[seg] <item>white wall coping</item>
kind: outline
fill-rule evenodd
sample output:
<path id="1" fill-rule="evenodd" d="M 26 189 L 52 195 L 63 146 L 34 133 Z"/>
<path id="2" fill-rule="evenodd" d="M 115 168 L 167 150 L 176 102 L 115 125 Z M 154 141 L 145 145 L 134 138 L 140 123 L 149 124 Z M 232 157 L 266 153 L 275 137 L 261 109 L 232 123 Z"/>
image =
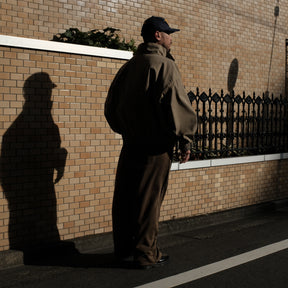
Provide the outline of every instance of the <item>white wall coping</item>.
<path id="1" fill-rule="evenodd" d="M 228 165 L 243 164 L 257 162 L 271 161 L 275 160 L 288 159 L 288 153 L 279 153 L 277 154 L 269 154 L 265 155 L 247 156 L 240 157 L 226 158 L 218 159 L 200 160 L 188 161 L 188 162 L 181 164 L 177 162 L 172 163 L 171 171 L 175 171 L 189 169 L 205 168 L 212 167 Z"/>
<path id="2" fill-rule="evenodd" d="M 129 51 L 120 50 L 98 47 L 83 45 L 74 44 L 59 42 L 27 38 L 19 37 L 4 35 L 0 35 L 0 46 L 4 46 L 22 48 L 40 50 L 55 52 L 74 54 L 84 55 L 89 56 L 101 57 L 119 59 L 129 60 L 133 56 L 133 52 Z"/>

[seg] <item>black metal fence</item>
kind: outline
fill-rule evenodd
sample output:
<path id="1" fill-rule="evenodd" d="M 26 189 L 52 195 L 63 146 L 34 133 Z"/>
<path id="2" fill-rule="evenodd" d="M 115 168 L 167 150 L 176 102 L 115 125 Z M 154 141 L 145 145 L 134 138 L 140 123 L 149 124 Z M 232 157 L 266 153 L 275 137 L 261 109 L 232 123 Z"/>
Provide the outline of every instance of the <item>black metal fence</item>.
<path id="1" fill-rule="evenodd" d="M 198 122 L 198 128 L 191 146 L 191 160 L 233 157 L 247 155 L 253 155 L 288 152 L 288 118 L 287 109 L 288 103 L 286 98 L 281 96 L 276 97 L 263 94 L 262 97 L 254 95 L 247 97 L 244 91 L 242 95 L 224 94 L 222 90 L 220 94 L 214 93 L 213 95 L 210 88 L 208 95 L 204 92 L 200 94 L 198 87 L 195 95 L 191 90 L 188 94 L 190 100 L 197 114 Z"/>

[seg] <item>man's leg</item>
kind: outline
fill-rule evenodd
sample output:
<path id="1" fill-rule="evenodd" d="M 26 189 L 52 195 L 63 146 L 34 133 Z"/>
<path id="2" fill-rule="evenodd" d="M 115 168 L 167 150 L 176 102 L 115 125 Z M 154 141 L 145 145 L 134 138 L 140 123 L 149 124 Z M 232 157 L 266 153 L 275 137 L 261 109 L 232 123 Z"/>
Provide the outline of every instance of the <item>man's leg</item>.
<path id="1" fill-rule="evenodd" d="M 164 154 L 148 156 L 146 159 L 143 158 L 138 165 L 138 176 L 141 175 L 139 178 L 139 187 L 137 190 L 137 198 L 135 208 L 135 215 L 137 220 L 135 244 L 136 248 L 135 255 L 135 261 L 140 265 L 149 265 L 157 263 L 161 258 L 162 254 L 157 247 L 158 225 L 161 205 L 167 189 L 169 173 L 171 166 L 171 160 L 168 153 L 162 153 Z"/>
<path id="2" fill-rule="evenodd" d="M 135 195 L 135 186 L 133 174 L 133 168 L 130 155 L 125 147 L 123 147 L 120 156 L 118 164 L 116 176 L 115 187 L 112 210 L 113 228 L 114 250 L 115 256 L 121 258 L 125 258 L 133 254 L 134 248 L 134 230 L 133 209 L 134 203 L 133 199 Z"/>

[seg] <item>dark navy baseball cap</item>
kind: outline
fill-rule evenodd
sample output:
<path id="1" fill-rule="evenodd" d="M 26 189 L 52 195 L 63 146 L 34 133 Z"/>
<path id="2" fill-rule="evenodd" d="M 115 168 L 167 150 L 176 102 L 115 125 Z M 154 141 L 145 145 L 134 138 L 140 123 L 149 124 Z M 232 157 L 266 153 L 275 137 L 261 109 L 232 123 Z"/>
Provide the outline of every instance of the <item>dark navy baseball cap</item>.
<path id="1" fill-rule="evenodd" d="M 165 19 L 161 17 L 159 17 L 153 16 L 147 19 L 146 19 L 142 27 L 141 34 L 141 36 L 156 32 L 156 31 L 163 32 L 170 34 L 181 30 L 173 28 L 170 27 Z"/>

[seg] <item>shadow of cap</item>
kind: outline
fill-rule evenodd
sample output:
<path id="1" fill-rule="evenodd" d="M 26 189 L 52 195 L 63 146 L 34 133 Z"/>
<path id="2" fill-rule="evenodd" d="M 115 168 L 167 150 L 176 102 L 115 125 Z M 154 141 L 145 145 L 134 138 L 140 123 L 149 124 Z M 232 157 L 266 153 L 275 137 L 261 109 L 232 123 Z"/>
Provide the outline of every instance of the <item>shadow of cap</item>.
<path id="1" fill-rule="evenodd" d="M 49 75 L 45 72 L 39 72 L 34 74 L 33 74 L 25 80 L 24 86 L 23 88 L 24 96 L 25 100 L 29 101 L 37 101 L 50 100 L 51 96 L 51 90 L 58 86 L 54 83 L 53 83 Z"/>

